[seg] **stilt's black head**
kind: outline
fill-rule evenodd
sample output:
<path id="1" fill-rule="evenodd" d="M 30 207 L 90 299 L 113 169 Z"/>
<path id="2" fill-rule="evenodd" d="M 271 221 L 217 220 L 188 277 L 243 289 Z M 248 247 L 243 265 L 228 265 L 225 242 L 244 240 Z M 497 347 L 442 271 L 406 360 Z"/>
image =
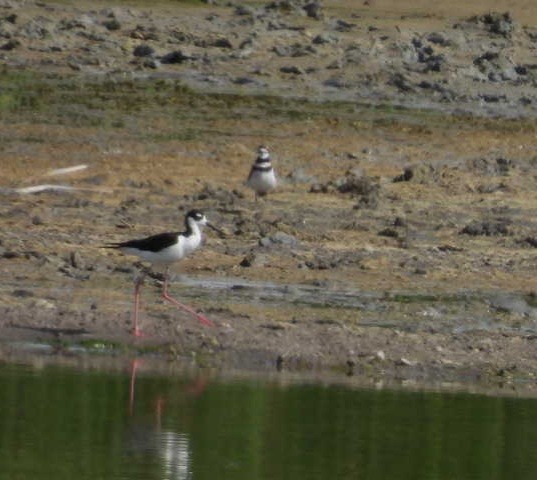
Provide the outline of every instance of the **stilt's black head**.
<path id="1" fill-rule="evenodd" d="M 209 222 L 204 214 L 200 210 L 193 209 L 188 212 L 185 217 L 185 222 L 187 233 L 191 233 L 192 229 L 192 221 L 200 227 L 205 226 L 209 227 L 218 233 L 220 237 L 225 237 L 225 233 L 210 223 Z"/>
<path id="2" fill-rule="evenodd" d="M 188 211 L 186 215 L 186 219 L 192 218 L 191 219 L 197 222 L 204 221 L 202 220 L 206 217 L 205 216 L 202 211 L 197 210 L 193 209 L 189 211 Z"/>
<path id="3" fill-rule="evenodd" d="M 193 210 L 188 211 L 185 217 L 185 225 L 188 233 L 191 231 L 193 226 L 192 223 L 196 223 L 199 227 L 207 225 L 207 219 L 201 211 L 193 209 Z"/>

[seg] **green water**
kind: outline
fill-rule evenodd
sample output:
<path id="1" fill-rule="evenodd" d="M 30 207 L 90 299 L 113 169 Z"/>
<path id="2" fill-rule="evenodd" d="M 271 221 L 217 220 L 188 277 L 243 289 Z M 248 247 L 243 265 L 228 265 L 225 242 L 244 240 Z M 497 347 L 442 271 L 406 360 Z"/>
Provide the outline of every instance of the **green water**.
<path id="1" fill-rule="evenodd" d="M 88 372 L 52 367 L 37 370 L 27 367 L 0 365 L 0 479 L 249 479 L 537 479 L 537 401 L 531 399 L 499 398 L 474 395 L 361 390 L 332 386 L 291 384 L 284 387 L 275 382 L 255 381 L 226 382 L 215 379 L 167 377 L 144 374 L 141 367 L 133 379 L 127 365 L 123 373 Z"/>

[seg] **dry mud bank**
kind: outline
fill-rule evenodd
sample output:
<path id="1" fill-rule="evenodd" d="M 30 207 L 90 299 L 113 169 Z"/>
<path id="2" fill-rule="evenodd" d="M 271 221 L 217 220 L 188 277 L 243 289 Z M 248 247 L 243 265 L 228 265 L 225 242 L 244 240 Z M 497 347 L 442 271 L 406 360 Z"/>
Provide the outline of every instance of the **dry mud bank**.
<path id="1" fill-rule="evenodd" d="M 245 9 L 219 5 L 90 7 L 55 4 L 3 2 L 1 29 L 12 46 L 3 50 L 6 63 L 2 75 L 0 295 L 2 351 L 8 358 L 22 344 L 45 343 L 64 354 L 81 345 L 90 350 L 145 356 L 155 352 L 171 362 L 179 359 L 223 369 L 337 371 L 371 381 L 471 382 L 532 391 L 537 370 L 536 335 L 536 176 L 535 71 L 529 56 L 535 49 L 534 31 L 515 14 L 485 17 L 486 12 L 429 12 L 419 9 L 395 14 L 382 2 L 354 10 L 326 1 L 317 15 L 306 12 L 306 2 L 252 4 Z M 136 340 L 129 335 L 132 280 L 138 269 L 132 260 L 99 248 L 107 242 L 181 228 L 185 210 L 199 207 L 227 233 L 223 239 L 208 233 L 204 249 L 175 268 L 174 294 L 204 311 L 218 326 L 210 330 L 158 300 L 158 274 L 146 287 L 143 298 L 143 328 L 149 336 Z M 277 192 L 257 204 L 243 185 L 257 144 L 269 144 L 281 183 Z M 23 195 L 18 188 L 57 183 L 74 189 Z M 88 166 L 70 175 L 47 175 L 52 169 L 76 165 Z M 180 50 L 187 58 L 167 64 L 164 56 Z M 450 90 L 446 98 L 423 82 Z M 476 58 L 493 49 L 499 54 L 476 62 Z M 336 73 L 342 83 L 328 82 Z"/>

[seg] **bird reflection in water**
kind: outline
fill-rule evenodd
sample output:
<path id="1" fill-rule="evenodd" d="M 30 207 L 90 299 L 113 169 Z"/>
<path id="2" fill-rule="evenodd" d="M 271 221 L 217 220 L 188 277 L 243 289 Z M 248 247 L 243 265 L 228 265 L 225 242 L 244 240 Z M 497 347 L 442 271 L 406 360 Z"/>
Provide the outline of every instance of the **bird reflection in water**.
<path id="1" fill-rule="evenodd" d="M 178 432 L 162 427 L 162 419 L 165 408 L 165 396 L 157 395 L 154 401 L 154 412 L 150 421 L 141 421 L 136 419 L 137 415 L 135 411 L 136 401 L 135 395 L 137 374 L 143 363 L 140 359 L 133 359 L 130 365 L 129 414 L 132 420 L 128 435 L 127 443 L 129 454 L 136 456 L 143 456 L 148 454 L 158 459 L 162 467 L 162 480 L 184 480 L 193 478 L 191 464 L 192 452 L 189 434 L 185 432 Z M 208 381 L 204 378 L 198 378 L 184 390 L 188 396 L 198 396 L 202 394 Z"/>

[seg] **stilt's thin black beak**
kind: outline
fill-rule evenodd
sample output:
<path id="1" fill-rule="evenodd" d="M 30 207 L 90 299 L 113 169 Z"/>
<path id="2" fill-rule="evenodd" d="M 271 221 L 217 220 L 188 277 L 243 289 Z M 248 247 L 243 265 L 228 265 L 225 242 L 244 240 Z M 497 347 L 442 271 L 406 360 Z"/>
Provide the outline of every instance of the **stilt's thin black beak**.
<path id="1" fill-rule="evenodd" d="M 217 232 L 220 238 L 225 238 L 226 236 L 225 232 L 208 222 L 207 221 L 206 226 Z"/>

